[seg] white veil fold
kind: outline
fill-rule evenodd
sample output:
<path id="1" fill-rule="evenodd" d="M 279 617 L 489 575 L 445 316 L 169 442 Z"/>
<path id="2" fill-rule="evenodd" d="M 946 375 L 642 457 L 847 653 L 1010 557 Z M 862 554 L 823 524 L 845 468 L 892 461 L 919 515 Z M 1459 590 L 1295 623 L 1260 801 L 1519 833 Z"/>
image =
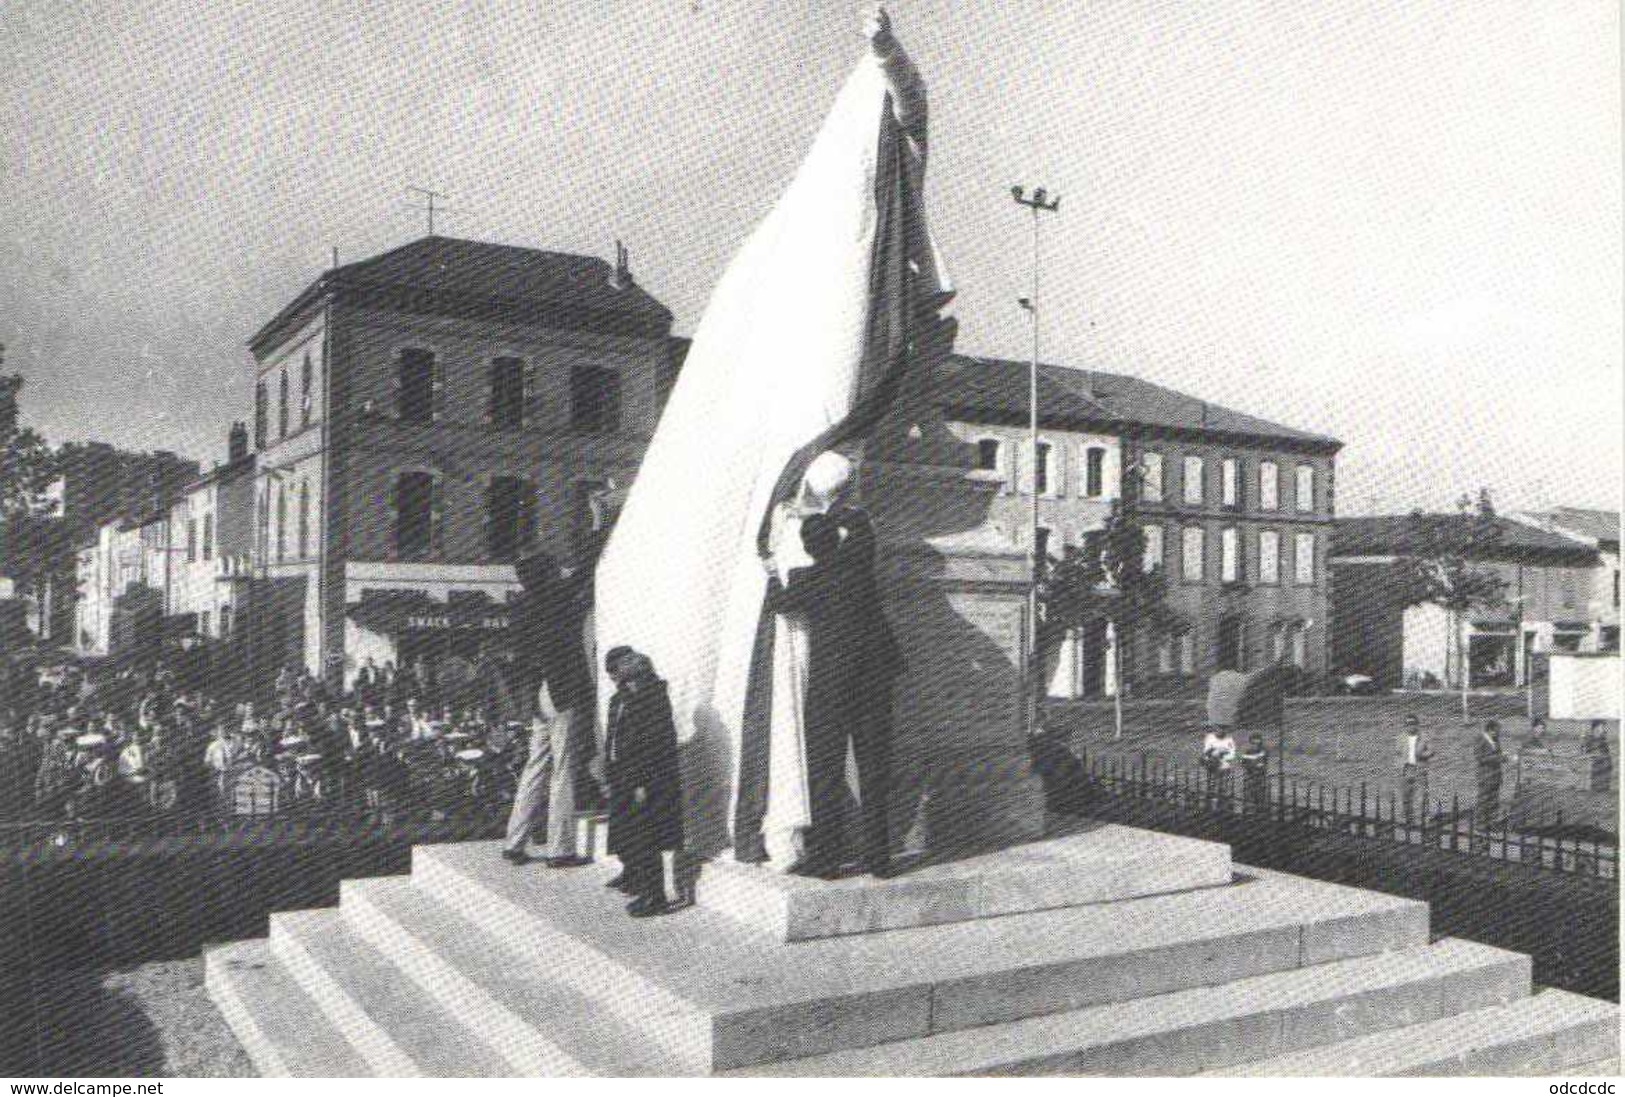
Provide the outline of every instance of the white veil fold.
<path id="1" fill-rule="evenodd" d="M 766 584 L 756 539 L 779 477 L 798 450 L 847 417 L 859 395 L 871 301 L 871 268 L 877 221 L 876 178 L 889 94 L 901 94 L 879 59 L 867 53 L 842 89 L 814 144 L 783 196 L 732 261 L 710 299 L 681 372 L 596 573 L 597 650 L 625 643 L 650 656 L 669 689 L 685 758 L 692 845 L 714 843 L 725 829 L 753 646 Z M 911 268 L 926 294 L 947 291 L 927 236 Z M 911 145 L 895 161 L 917 178 L 923 174 L 922 149 Z M 917 78 L 902 94 L 921 94 Z"/>

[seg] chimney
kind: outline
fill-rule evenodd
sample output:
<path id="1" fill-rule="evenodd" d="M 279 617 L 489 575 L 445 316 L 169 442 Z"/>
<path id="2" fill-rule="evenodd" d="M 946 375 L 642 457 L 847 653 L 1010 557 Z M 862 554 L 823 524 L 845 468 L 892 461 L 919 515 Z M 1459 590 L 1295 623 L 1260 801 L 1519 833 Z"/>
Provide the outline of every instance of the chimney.
<path id="1" fill-rule="evenodd" d="M 228 434 L 228 463 L 235 463 L 246 458 L 248 454 L 248 436 L 246 423 L 242 421 L 233 421 Z"/>
<path id="2" fill-rule="evenodd" d="M 611 288 L 622 289 L 634 284 L 629 265 L 629 251 L 618 238 L 615 243 L 616 253 L 615 268 L 609 282 Z"/>

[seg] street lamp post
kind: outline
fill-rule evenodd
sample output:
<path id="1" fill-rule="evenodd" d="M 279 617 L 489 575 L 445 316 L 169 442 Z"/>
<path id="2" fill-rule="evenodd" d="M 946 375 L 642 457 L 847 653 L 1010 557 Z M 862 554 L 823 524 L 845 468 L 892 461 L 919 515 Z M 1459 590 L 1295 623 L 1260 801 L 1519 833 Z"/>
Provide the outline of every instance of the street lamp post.
<path id="1" fill-rule="evenodd" d="M 1045 188 L 1036 188 L 1029 198 L 1021 185 L 1011 187 L 1012 200 L 1031 211 L 1031 283 L 1029 296 L 1019 299 L 1019 303 L 1029 314 L 1031 325 L 1031 353 L 1029 379 L 1030 555 L 1030 580 L 1028 596 L 1026 729 L 1029 738 L 1037 732 L 1042 676 L 1038 638 L 1038 590 L 1044 567 L 1043 548 L 1040 544 L 1040 514 L 1038 485 L 1039 451 L 1038 389 L 1039 381 L 1039 341 L 1040 213 L 1056 213 L 1061 196 L 1048 197 Z"/>

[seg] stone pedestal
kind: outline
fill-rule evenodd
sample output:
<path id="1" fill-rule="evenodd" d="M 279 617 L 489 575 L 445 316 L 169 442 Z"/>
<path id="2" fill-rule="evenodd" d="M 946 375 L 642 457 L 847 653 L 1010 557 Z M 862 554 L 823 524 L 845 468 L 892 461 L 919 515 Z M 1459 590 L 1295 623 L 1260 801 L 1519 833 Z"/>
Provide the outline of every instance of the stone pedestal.
<path id="1" fill-rule="evenodd" d="M 877 569 L 888 614 L 907 663 L 894 698 L 894 840 L 904 848 L 949 854 L 1008 845 L 1037 838 L 1043 830 L 1044 801 L 1041 784 L 1032 770 L 1024 723 L 1023 683 L 1027 632 L 1028 565 L 1018 547 L 983 524 L 993 484 L 958 466 L 909 462 L 873 462 L 863 492 L 882 540 Z"/>

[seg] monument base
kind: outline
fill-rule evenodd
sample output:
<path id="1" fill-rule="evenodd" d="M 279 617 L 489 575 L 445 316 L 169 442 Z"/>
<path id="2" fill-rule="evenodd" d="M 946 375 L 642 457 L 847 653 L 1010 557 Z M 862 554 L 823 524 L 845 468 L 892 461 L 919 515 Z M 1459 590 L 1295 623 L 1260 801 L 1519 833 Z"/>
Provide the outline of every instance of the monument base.
<path id="1" fill-rule="evenodd" d="M 778 940 L 795 941 L 943 924 L 1225 885 L 1233 878 L 1228 846 L 1103 823 L 1067 837 L 1031 843 L 944 863 L 906 857 L 898 859 L 899 876 L 884 881 L 861 875 L 830 881 L 787 875 L 762 866 L 742 865 L 725 858 L 706 866 L 698 882 L 696 902 Z"/>
<path id="2" fill-rule="evenodd" d="M 782 885 L 758 869 L 713 864 L 701 870 L 698 906 L 647 921 L 628 918 L 606 883 L 614 862 L 567 870 L 505 864 L 496 842 L 418 847 L 410 876 L 345 882 L 338 909 L 272 914 L 270 939 L 215 948 L 206 956 L 210 992 L 260 1071 L 308 1076 L 705 1075 L 1191 1074 L 1210 1070 L 1565 1074 L 1618 1056 L 1618 1006 L 1531 987 L 1529 958 L 1465 941 L 1430 941 L 1426 904 L 1244 867 L 1214 883 L 1223 849 L 1118 827 L 1103 827 L 1008 853 L 1009 867 L 984 859 L 925 867 L 895 880 Z M 1093 902 L 1115 883 L 1144 890 L 1165 858 L 1196 872 L 1186 889 Z M 727 901 L 733 895 L 787 896 L 761 929 L 754 912 Z"/>

